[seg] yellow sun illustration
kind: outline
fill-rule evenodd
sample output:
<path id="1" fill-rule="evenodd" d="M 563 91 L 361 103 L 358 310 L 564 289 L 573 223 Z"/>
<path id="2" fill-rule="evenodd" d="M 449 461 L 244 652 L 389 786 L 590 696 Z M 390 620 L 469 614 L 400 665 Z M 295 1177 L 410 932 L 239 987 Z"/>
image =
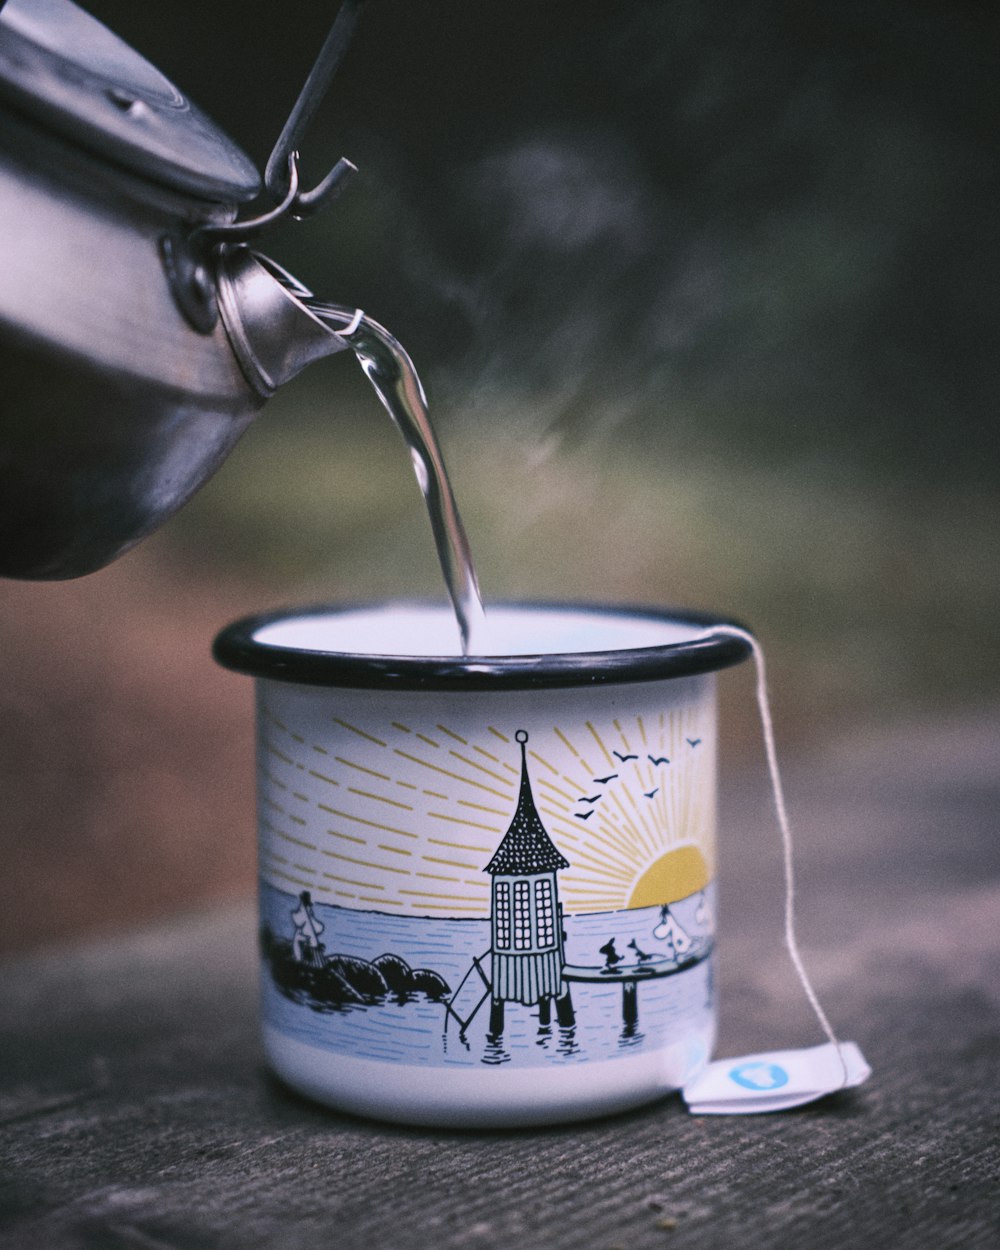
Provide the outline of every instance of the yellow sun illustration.
<path id="1" fill-rule="evenodd" d="M 259 803 L 263 876 L 281 889 L 308 888 L 323 901 L 402 914 L 489 916 L 491 879 L 483 871 L 511 823 L 521 783 L 521 755 L 513 736 L 518 726 L 486 726 L 473 736 L 443 724 L 369 724 L 327 717 L 324 725 L 296 725 L 286 710 L 280 715 L 263 701 Z M 601 724 L 590 721 L 533 731 L 527 747 L 528 774 L 536 808 L 553 842 L 571 864 L 559 876 L 560 897 L 568 914 L 662 905 L 702 890 L 714 874 L 714 737 L 709 712 L 697 705 Z"/>
<path id="2" fill-rule="evenodd" d="M 708 869 L 704 858 L 698 847 L 689 845 L 665 853 L 646 870 L 634 885 L 628 903 L 629 908 L 639 908 L 673 902 L 704 889 L 709 881 Z"/>

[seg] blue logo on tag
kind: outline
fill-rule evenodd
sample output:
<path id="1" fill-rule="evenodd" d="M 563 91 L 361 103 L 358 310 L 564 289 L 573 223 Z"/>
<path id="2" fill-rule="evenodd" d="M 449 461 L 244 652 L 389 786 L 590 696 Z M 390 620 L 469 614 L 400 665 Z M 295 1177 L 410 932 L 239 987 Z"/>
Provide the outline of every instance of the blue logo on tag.
<path id="1" fill-rule="evenodd" d="M 755 1091 L 768 1091 L 777 1089 L 787 1084 L 790 1076 L 784 1069 L 776 1064 L 758 1061 L 740 1065 L 730 1070 L 729 1075 L 734 1082 L 747 1089 Z"/>

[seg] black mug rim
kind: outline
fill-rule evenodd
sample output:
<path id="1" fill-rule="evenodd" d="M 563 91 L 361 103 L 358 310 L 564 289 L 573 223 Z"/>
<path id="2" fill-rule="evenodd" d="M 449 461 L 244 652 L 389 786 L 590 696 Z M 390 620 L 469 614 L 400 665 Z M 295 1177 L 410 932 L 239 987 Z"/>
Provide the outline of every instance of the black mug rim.
<path id="1" fill-rule="evenodd" d="M 750 639 L 721 633 L 670 644 L 615 650 L 506 656 L 408 656 L 319 651 L 261 642 L 254 636 L 262 628 L 288 620 L 369 611 L 442 607 L 432 602 L 391 600 L 287 607 L 245 617 L 226 626 L 215 638 L 212 649 L 215 660 L 225 668 L 258 678 L 334 688 L 477 691 L 580 687 L 652 681 L 709 673 L 739 664 L 751 655 Z M 631 617 L 696 627 L 707 632 L 714 627 L 750 632 L 738 621 L 709 612 L 628 604 L 533 600 L 521 602 L 505 601 L 494 604 L 497 609 Z"/>

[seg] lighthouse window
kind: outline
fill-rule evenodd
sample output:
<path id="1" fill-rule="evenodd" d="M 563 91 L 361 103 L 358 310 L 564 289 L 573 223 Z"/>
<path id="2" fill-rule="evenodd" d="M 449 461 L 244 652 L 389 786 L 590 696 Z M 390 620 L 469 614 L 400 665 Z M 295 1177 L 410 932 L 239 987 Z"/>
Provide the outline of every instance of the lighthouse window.
<path id="1" fill-rule="evenodd" d="M 514 883 L 514 905 L 513 909 L 514 945 L 514 950 L 526 950 L 532 946 L 530 897 L 528 881 L 519 880 Z"/>
<path id="2" fill-rule="evenodd" d="M 540 879 L 535 882 L 535 897 L 538 939 L 538 945 L 542 947 L 549 947 L 555 944 L 554 913 L 552 882 L 548 879 Z"/>
<path id="3" fill-rule="evenodd" d="M 496 945 L 497 949 L 509 949 L 511 944 L 511 928 L 510 889 L 509 882 L 500 881 L 496 883 L 495 904 L 495 917 Z"/>

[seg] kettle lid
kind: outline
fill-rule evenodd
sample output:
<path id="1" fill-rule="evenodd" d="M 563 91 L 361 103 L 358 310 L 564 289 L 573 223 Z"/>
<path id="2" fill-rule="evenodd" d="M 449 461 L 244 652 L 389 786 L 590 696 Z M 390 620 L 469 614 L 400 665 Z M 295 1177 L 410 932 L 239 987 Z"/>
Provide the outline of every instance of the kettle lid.
<path id="1" fill-rule="evenodd" d="M 0 100 L 101 156 L 168 187 L 216 202 L 240 203 L 253 199 L 260 190 L 259 173 L 246 155 L 154 67 L 115 34 L 69 0 L 0 0 Z"/>

